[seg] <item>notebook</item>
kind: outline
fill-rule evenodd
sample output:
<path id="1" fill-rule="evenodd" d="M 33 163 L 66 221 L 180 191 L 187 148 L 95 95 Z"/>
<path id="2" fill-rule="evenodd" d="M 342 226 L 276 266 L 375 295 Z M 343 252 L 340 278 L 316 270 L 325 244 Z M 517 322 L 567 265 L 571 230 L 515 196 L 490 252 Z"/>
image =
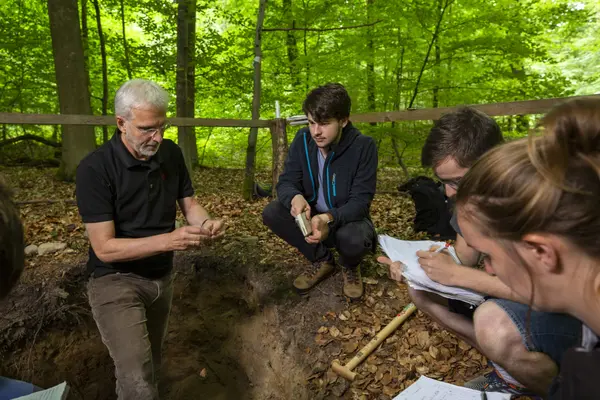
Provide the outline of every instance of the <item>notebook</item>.
<path id="1" fill-rule="evenodd" d="M 69 388 L 66 382 L 60 384 L 48 389 L 30 394 L 31 395 L 22 396 L 15 399 L 16 400 L 65 400 L 68 394 Z"/>
<path id="2" fill-rule="evenodd" d="M 405 267 L 402 273 L 409 286 L 417 290 L 422 290 L 434 293 L 446 298 L 459 300 L 476 306 L 480 304 L 484 301 L 484 296 L 477 292 L 462 288 L 443 285 L 433 281 L 426 274 L 418 262 L 418 258 L 416 252 L 420 250 L 428 250 L 434 245 L 441 246 L 445 246 L 445 242 L 429 241 L 409 241 L 401 240 L 385 235 L 380 235 L 379 240 L 380 246 L 389 258 L 393 261 L 399 261 L 403 263 Z M 452 256 L 456 263 L 461 264 L 454 249 L 451 245 L 446 251 Z"/>
<path id="3" fill-rule="evenodd" d="M 422 375 L 417 381 L 407 388 L 392 400 L 479 400 L 483 399 L 492 400 L 510 400 L 511 395 L 502 393 L 492 392 L 482 392 L 464 387 L 443 382 L 432 379 Z"/>

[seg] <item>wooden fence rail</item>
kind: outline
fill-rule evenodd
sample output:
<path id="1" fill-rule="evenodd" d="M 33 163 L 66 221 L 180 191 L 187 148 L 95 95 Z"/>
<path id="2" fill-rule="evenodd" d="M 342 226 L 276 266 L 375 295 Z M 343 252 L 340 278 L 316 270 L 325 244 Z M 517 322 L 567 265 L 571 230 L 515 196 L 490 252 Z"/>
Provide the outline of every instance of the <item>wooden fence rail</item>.
<path id="1" fill-rule="evenodd" d="M 16 124 L 53 125 L 71 125 L 116 126 L 115 116 L 74 115 L 36 114 L 14 113 L 0 113 L 0 124 Z M 172 125 L 180 126 L 228 127 L 243 128 L 255 127 L 262 128 L 270 128 L 274 122 L 270 120 L 253 120 L 231 119 L 190 118 L 189 118 L 173 117 L 168 119 Z"/>
<path id="2" fill-rule="evenodd" d="M 181 126 L 227 127 L 236 128 L 269 128 L 271 132 L 273 150 L 272 183 L 274 188 L 282 170 L 288 146 L 286 128 L 289 123 L 285 119 L 267 120 L 213 119 L 203 118 L 176 118 L 168 119 L 172 125 Z M 73 115 L 36 114 L 11 113 L 0 113 L 0 124 L 68 125 L 115 126 L 115 116 Z M 558 104 L 576 97 L 568 97 L 489 104 L 475 105 L 470 105 L 491 116 L 543 114 Z M 399 121 L 436 120 L 445 114 L 454 111 L 458 106 L 453 107 L 404 110 L 400 111 L 353 114 L 351 118 L 352 122 L 367 123 L 381 123 Z M 306 122 L 301 118 L 294 117 L 294 122 L 301 124 Z M 595 97 L 600 98 L 600 94 L 590 96 L 577 96 L 578 98 Z M 38 200 L 30 202 L 36 204 L 42 202 Z"/>
<path id="3" fill-rule="evenodd" d="M 0 113 L 0 124 L 68 125 L 74 125 L 115 126 L 115 116 L 73 115 L 6 113 Z M 600 95 L 591 95 L 560 98 L 555 98 L 487 104 L 475 104 L 471 106 L 491 116 L 542 114 L 546 112 L 556 105 L 565 101 L 576 98 L 600 97 Z M 434 120 L 445 114 L 454 111 L 458 106 L 438 108 L 415 109 L 385 112 L 378 112 L 354 114 L 350 117 L 353 122 L 368 123 L 381 123 L 399 121 Z M 176 117 L 168 119 L 171 124 L 177 126 L 231 127 L 236 128 L 248 128 L 252 127 L 265 128 L 270 128 L 275 124 L 274 120 L 215 119 L 209 118 L 183 118 Z"/>
<path id="4" fill-rule="evenodd" d="M 535 100 L 519 101 L 511 102 L 475 105 L 469 105 L 491 116 L 525 115 L 532 114 L 544 114 L 553 107 L 563 102 L 577 98 L 600 98 L 600 95 L 592 95 L 588 96 L 581 96 Z M 378 112 L 358 114 L 354 114 L 350 117 L 353 122 L 370 123 L 400 121 L 434 120 L 438 119 L 443 115 L 455 110 L 458 106 L 450 107 L 406 110 L 387 112 Z"/>

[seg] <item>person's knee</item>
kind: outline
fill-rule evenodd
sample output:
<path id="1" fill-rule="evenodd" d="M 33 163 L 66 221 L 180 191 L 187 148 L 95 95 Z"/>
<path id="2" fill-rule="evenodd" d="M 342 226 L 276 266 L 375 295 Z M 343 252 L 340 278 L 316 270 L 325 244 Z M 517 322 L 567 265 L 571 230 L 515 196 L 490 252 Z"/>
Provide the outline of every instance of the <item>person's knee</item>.
<path id="1" fill-rule="evenodd" d="M 425 291 L 415 289 L 409 286 L 408 287 L 408 293 L 413 303 L 418 309 L 425 313 L 429 314 L 429 310 L 432 303 L 428 296 L 427 296 Z"/>
<path id="2" fill-rule="evenodd" d="M 364 256 L 372 247 L 372 239 L 364 231 L 366 230 L 351 226 L 349 225 L 340 227 L 336 233 L 336 246 L 341 255 L 350 258 L 355 258 Z"/>
<path id="3" fill-rule="evenodd" d="M 436 312 L 436 308 L 438 311 L 440 306 L 447 310 L 447 304 L 443 304 L 445 299 L 442 299 L 431 293 L 422 290 L 418 290 L 408 286 L 408 293 L 410 297 L 412 302 L 417 308 L 419 310 L 428 315 L 432 317 L 437 317 L 438 312 Z"/>
<path id="4" fill-rule="evenodd" d="M 271 228 L 281 216 L 289 212 L 278 200 L 274 200 L 267 205 L 263 210 L 262 214 L 263 224 Z"/>
<path id="5" fill-rule="evenodd" d="M 508 363 L 517 358 L 518 354 L 527 350 L 523 343 L 523 339 L 521 333 L 504 309 L 492 301 L 487 301 L 477 308 L 473 317 L 474 322 L 475 336 L 479 347 L 485 355 L 493 361 Z"/>

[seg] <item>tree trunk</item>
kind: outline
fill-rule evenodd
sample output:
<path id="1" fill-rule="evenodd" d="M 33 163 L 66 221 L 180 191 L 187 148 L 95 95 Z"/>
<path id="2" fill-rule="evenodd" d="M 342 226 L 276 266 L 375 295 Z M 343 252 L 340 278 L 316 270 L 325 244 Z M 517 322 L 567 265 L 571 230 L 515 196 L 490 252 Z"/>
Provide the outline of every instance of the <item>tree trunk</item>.
<path id="1" fill-rule="evenodd" d="M 368 109 L 373 112 L 376 111 L 375 77 L 375 56 L 373 27 L 368 27 L 367 42 L 368 53 L 367 70 L 367 95 Z M 366 4 L 367 10 L 367 23 L 370 23 L 374 0 L 367 0 Z M 372 127 L 377 124 L 371 123 Z"/>
<path id="2" fill-rule="evenodd" d="M 96 21 L 98 32 L 100 45 L 102 64 L 102 83 L 103 87 L 102 104 L 102 115 L 107 115 L 108 99 L 108 84 L 107 63 L 106 52 L 105 37 L 102 29 L 100 9 L 98 0 L 92 0 L 95 9 L 96 17 Z M 108 127 L 105 125 L 102 126 L 103 136 L 103 141 L 104 143 L 108 141 Z"/>
<path id="3" fill-rule="evenodd" d="M 433 90 L 432 108 L 439 108 L 439 86 L 441 78 L 440 70 L 441 62 L 441 58 L 440 39 L 438 34 L 435 38 L 435 68 L 434 72 L 435 78 L 435 84 Z M 438 10 L 441 14 L 442 6 L 443 8 L 442 0 L 438 0 Z M 438 14 L 438 18 L 440 17 Z"/>
<path id="4" fill-rule="evenodd" d="M 270 127 L 272 142 L 272 151 L 273 149 L 272 158 L 272 193 L 273 197 L 276 197 L 276 191 L 275 189 L 280 175 L 283 171 L 286 157 L 288 150 L 288 145 L 286 127 L 286 119 L 280 118 L 275 120 L 275 124 Z"/>
<path id="5" fill-rule="evenodd" d="M 208 135 L 203 147 L 202 155 L 200 159 L 199 164 L 201 167 L 204 163 L 204 160 L 206 149 L 207 146 L 212 134 L 213 130 L 212 126 L 211 128 L 210 126 Z"/>
<path id="6" fill-rule="evenodd" d="M 433 46 L 437 39 L 443 19 L 445 13 L 447 9 L 451 4 L 453 0 L 446 0 L 439 14 L 438 19 L 432 38 L 430 42 L 424 59 L 420 69 L 419 74 L 416 81 L 414 89 L 413 94 L 407 108 L 412 108 L 417 96 L 418 92 L 419 85 L 430 56 L 431 50 Z"/>
<path id="7" fill-rule="evenodd" d="M 77 4 L 77 0 L 47 0 L 56 76 L 60 109 L 61 114 L 80 114 L 91 115 L 90 97 L 87 82 L 81 34 Z M 61 164 L 58 173 L 59 178 L 69 181 L 74 180 L 76 168 L 83 157 L 96 148 L 94 130 L 93 126 L 80 126 L 70 125 L 63 127 L 62 141 L 63 145 Z"/>
<path id="8" fill-rule="evenodd" d="M 82 42 L 84 54 L 84 63 L 86 71 L 86 78 L 87 82 L 88 90 L 91 94 L 91 86 L 89 76 L 89 33 L 87 19 L 88 11 L 87 4 L 87 0 L 82 0 L 81 3 L 81 11 L 82 9 L 81 20 Z"/>
<path id="9" fill-rule="evenodd" d="M 405 143 L 405 145 L 401 153 L 400 151 L 399 153 L 397 141 L 392 132 L 391 138 L 392 144 L 392 146 L 398 161 L 399 165 L 403 171 L 403 172 L 408 180 L 410 178 L 410 174 L 406 165 L 403 160 L 403 156 L 404 152 L 408 146 L 408 143 Z"/>
<path id="10" fill-rule="evenodd" d="M 254 45 L 254 53 L 255 57 L 253 62 L 254 70 L 253 100 L 252 103 L 252 119 L 255 120 L 259 119 L 260 115 L 261 75 L 261 67 L 262 57 L 261 44 L 262 28 L 264 19 L 266 4 L 267 0 L 260 0 L 257 21 Z M 247 200 L 252 200 L 255 175 L 255 169 L 256 147 L 258 132 L 258 128 L 251 128 L 248 140 L 248 144 L 246 158 L 245 175 L 243 189 L 243 198 Z"/>
<path id="11" fill-rule="evenodd" d="M 195 45 L 196 5 L 195 0 L 178 0 L 177 45 L 176 100 L 177 116 L 193 118 L 195 113 L 195 69 L 194 65 Z M 180 127 L 178 129 L 178 143 L 182 150 L 186 166 L 191 175 L 194 165 L 198 163 L 198 158 L 195 133 L 195 127 Z"/>
<path id="12" fill-rule="evenodd" d="M 304 60 L 306 60 L 306 64 L 304 67 L 306 71 L 305 86 L 306 93 L 308 93 L 308 89 L 310 88 L 310 62 L 308 59 L 308 46 L 306 42 L 306 31 L 304 31 Z M 304 21 L 304 26 L 306 26 L 306 18 Z"/>
<path id="13" fill-rule="evenodd" d="M 120 0 L 121 15 L 122 33 L 122 37 L 125 59 L 125 66 L 127 71 L 128 79 L 131 80 L 132 78 L 132 71 L 130 61 L 128 44 L 127 43 L 125 27 L 125 15 L 124 0 Z"/>
<path id="14" fill-rule="evenodd" d="M 286 32 L 286 43 L 288 59 L 292 84 L 294 88 L 298 87 L 300 84 L 299 68 L 297 63 L 298 55 L 297 41 L 292 30 Z M 292 0 L 283 0 L 283 16 L 286 21 L 291 21 L 290 27 L 295 29 L 295 20 L 293 19 L 292 6 Z"/>
<path id="15" fill-rule="evenodd" d="M 395 77 L 394 109 L 395 110 L 400 110 L 402 88 L 403 72 L 403 67 L 405 51 L 405 47 L 402 41 L 401 31 L 399 28 L 397 32 L 398 48 L 400 50 L 399 59 L 396 64 Z M 407 142 L 402 152 L 398 151 L 397 141 L 395 137 L 395 132 L 396 122 L 392 122 L 392 130 L 391 135 L 392 146 L 399 165 L 402 169 L 407 179 L 410 179 L 410 173 L 403 159 L 404 150 L 409 146 Z"/>
<path id="16" fill-rule="evenodd" d="M 440 62 L 441 54 L 439 43 L 439 38 L 440 37 L 436 38 L 435 51 L 435 75 L 436 83 L 433 89 L 433 93 L 432 106 L 434 108 L 439 108 L 439 82 L 441 78 L 439 68 L 440 70 Z"/>

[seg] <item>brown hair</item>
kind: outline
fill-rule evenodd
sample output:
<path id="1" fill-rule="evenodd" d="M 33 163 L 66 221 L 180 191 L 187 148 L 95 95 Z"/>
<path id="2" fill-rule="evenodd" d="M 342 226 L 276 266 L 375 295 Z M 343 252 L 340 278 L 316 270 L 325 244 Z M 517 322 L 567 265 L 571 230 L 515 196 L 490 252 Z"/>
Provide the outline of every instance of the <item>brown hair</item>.
<path id="1" fill-rule="evenodd" d="M 18 280 L 24 268 L 24 238 L 22 225 L 18 211 L 11 199 L 9 190 L 0 179 L 0 299 L 6 297 Z"/>
<path id="2" fill-rule="evenodd" d="M 482 157 L 463 178 L 458 190 L 456 202 L 459 207 L 469 207 L 474 220 L 488 235 L 517 242 L 527 233 L 544 232 L 555 234 L 567 239 L 585 253 L 593 257 L 600 257 L 600 207 L 598 202 L 600 198 L 600 98 L 574 100 L 559 105 L 542 118 L 536 131 L 529 138 L 511 142 L 494 149 Z"/>
<path id="3" fill-rule="evenodd" d="M 307 96 L 303 103 L 303 110 L 306 115 L 311 114 L 312 118 L 318 123 L 323 123 L 333 119 L 340 121 L 350 116 L 351 106 L 351 100 L 349 95 L 344 86 L 338 83 L 328 83 L 312 90 Z"/>
<path id="4" fill-rule="evenodd" d="M 446 114 L 436 121 L 425 142 L 421 155 L 421 162 L 424 167 L 435 167 L 449 157 L 453 157 L 461 167 L 468 168 L 488 150 L 503 142 L 502 133 L 495 120 L 484 113 L 469 107 L 462 107 L 451 113 Z"/>

